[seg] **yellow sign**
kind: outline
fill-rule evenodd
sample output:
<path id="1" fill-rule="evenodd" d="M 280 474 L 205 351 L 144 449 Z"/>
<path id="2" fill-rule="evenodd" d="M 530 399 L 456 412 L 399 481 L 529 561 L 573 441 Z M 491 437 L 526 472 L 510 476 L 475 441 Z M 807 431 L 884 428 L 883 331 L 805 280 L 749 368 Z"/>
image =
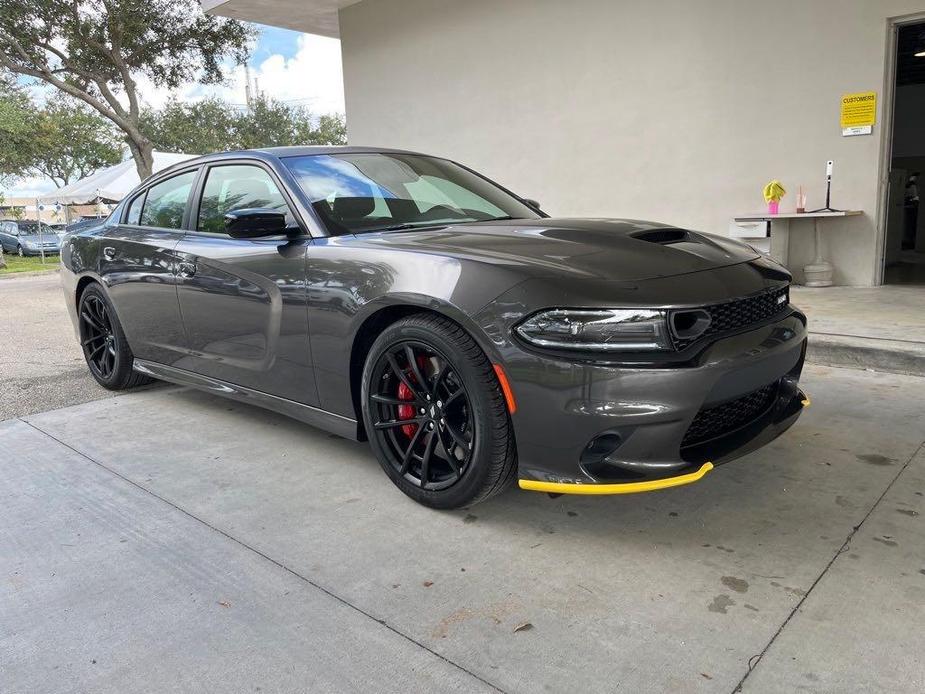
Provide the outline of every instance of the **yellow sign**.
<path id="1" fill-rule="evenodd" d="M 840 120 L 842 129 L 874 125 L 876 117 L 876 92 L 865 92 L 861 93 L 843 94 L 841 102 L 841 115 Z"/>

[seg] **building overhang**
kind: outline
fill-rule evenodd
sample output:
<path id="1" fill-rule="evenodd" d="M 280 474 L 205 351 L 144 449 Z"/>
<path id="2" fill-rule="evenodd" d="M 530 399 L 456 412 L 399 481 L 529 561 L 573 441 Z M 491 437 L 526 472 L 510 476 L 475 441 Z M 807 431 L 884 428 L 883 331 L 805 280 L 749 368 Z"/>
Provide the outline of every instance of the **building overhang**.
<path id="1" fill-rule="evenodd" d="M 361 0 L 274 0 L 270 2 L 263 0 L 200 0 L 203 10 L 208 14 L 221 16 L 335 38 L 339 37 L 338 9 L 355 4 Z"/>

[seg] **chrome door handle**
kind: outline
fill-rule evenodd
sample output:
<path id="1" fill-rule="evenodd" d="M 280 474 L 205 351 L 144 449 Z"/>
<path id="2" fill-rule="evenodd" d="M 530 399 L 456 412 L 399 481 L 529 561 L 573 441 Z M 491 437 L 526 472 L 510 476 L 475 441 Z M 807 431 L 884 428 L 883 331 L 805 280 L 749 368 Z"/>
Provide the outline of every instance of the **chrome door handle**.
<path id="1" fill-rule="evenodd" d="M 115 258 L 115 247 L 103 247 L 103 256 L 105 260 L 109 261 L 113 261 Z"/>
<path id="2" fill-rule="evenodd" d="M 196 266 L 194 263 L 186 262 L 181 262 L 178 266 L 178 273 L 180 277 L 186 278 L 190 278 L 194 276 L 196 272 Z"/>

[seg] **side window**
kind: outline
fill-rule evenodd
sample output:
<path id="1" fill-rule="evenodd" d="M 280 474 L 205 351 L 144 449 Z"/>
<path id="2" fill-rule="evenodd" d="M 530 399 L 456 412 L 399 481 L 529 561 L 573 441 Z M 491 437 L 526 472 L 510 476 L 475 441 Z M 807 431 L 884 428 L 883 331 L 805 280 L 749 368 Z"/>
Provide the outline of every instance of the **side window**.
<path id="1" fill-rule="evenodd" d="M 269 174 L 260 167 L 251 165 L 226 165 L 210 167 L 203 190 L 198 215 L 197 229 L 201 231 L 222 233 L 225 229 L 224 224 L 224 215 L 233 210 L 252 208 L 269 208 L 286 212 L 290 224 L 294 221 L 291 217 L 288 207 L 278 187 Z"/>
<path id="2" fill-rule="evenodd" d="M 183 218 L 192 184 L 196 175 L 196 171 L 190 171 L 170 178 L 150 188 L 147 193 L 140 217 L 141 226 L 157 227 L 171 229 L 181 229 Z"/>
<path id="3" fill-rule="evenodd" d="M 132 200 L 128 207 L 125 224 L 130 225 L 139 225 L 140 223 L 142 208 L 145 198 L 145 193 L 141 193 Z"/>

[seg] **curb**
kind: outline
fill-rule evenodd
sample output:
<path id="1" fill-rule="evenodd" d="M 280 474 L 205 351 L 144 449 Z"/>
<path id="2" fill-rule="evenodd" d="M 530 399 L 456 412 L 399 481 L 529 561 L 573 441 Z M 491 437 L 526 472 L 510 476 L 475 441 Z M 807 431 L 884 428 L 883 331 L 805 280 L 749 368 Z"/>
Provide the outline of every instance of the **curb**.
<path id="1" fill-rule="evenodd" d="M 925 343 L 836 335 L 821 333 L 810 333 L 806 358 L 808 362 L 830 366 L 870 370 L 925 377 Z"/>
<path id="2" fill-rule="evenodd" d="M 0 273 L 0 281 L 28 277 L 36 277 L 48 275 L 60 272 L 60 267 L 55 267 L 46 270 L 30 271 L 6 273 Z"/>

